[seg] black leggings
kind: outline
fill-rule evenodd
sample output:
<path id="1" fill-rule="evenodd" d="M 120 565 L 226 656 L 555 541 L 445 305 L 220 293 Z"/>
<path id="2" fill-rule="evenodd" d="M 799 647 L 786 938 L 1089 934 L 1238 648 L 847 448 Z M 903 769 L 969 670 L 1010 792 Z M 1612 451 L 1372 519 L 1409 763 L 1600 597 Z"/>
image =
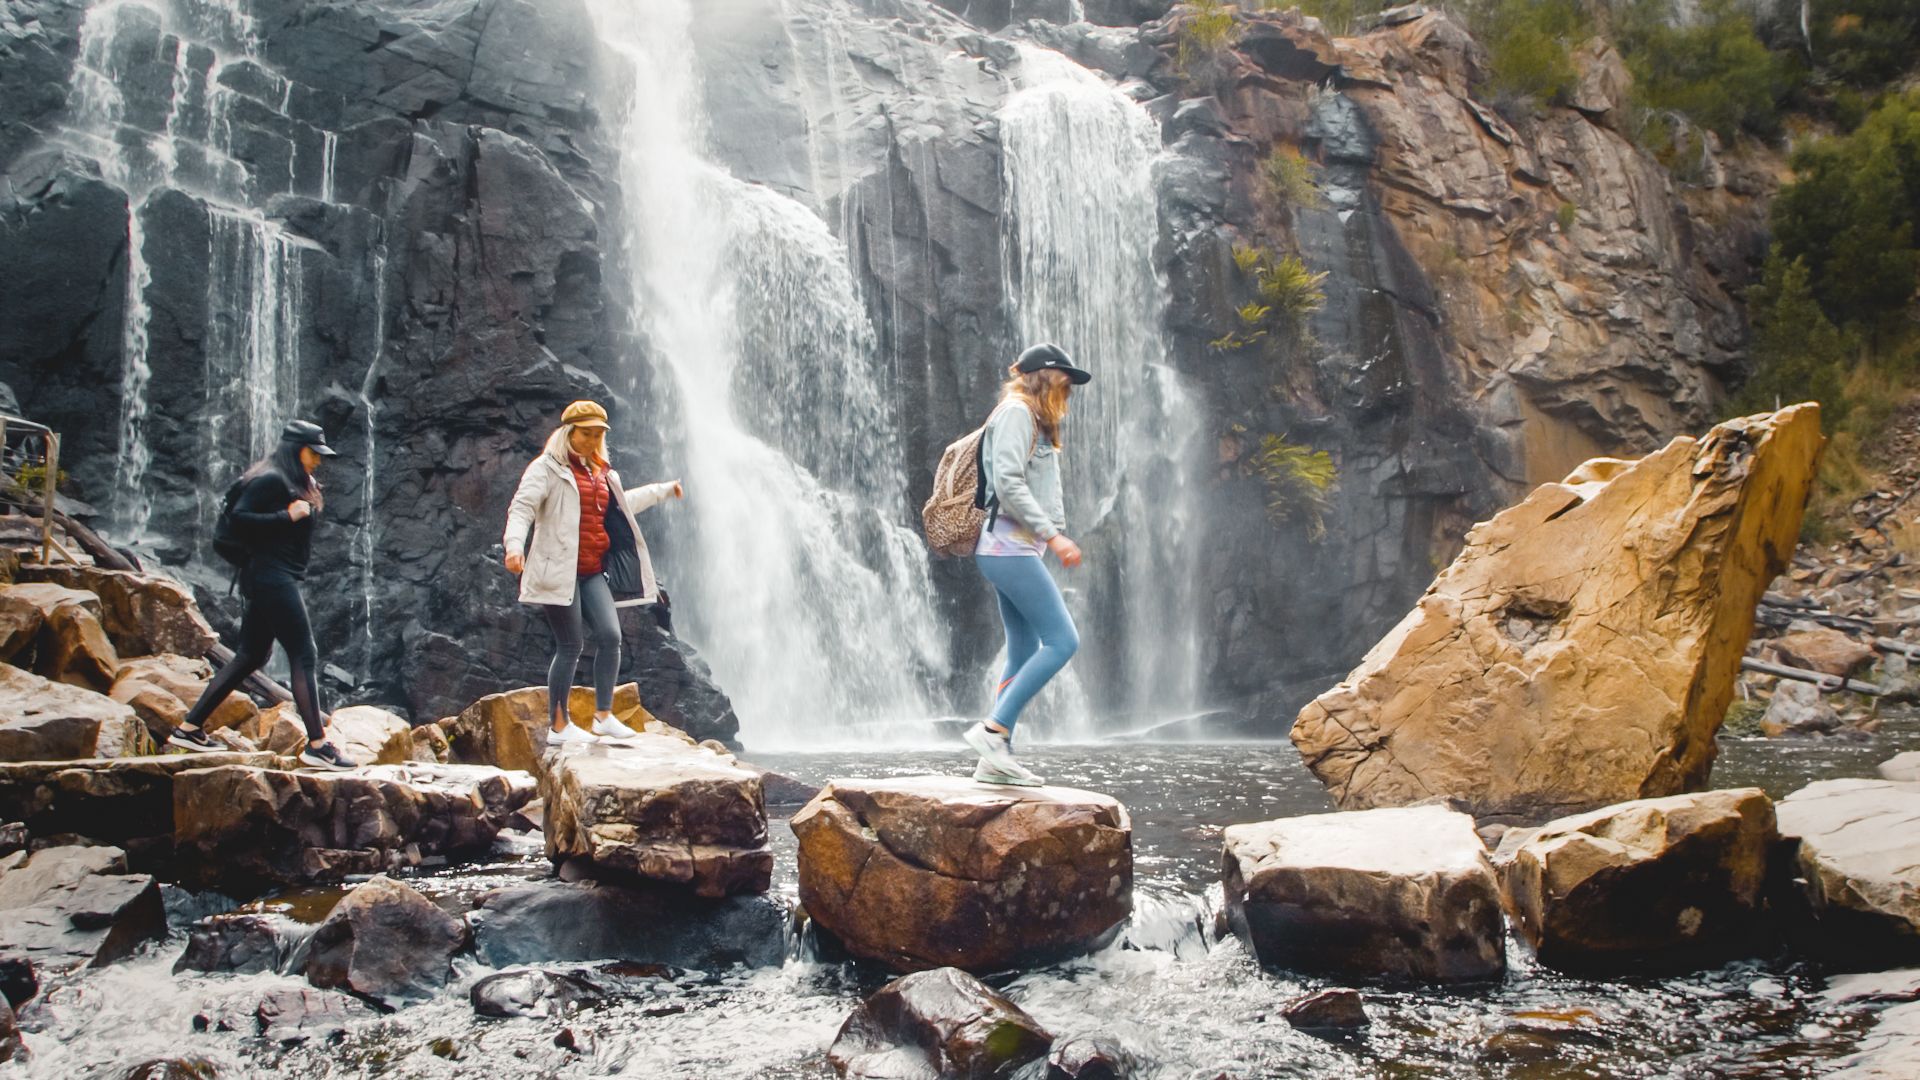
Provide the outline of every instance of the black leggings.
<path id="1" fill-rule="evenodd" d="M 542 605 L 555 639 L 555 650 L 550 665 L 548 686 L 549 722 L 567 715 L 568 701 L 584 646 L 583 635 L 589 632 L 596 651 L 593 668 L 597 712 L 610 712 L 620 661 L 622 637 L 615 602 L 604 573 L 579 577 L 571 606 Z"/>
<path id="2" fill-rule="evenodd" d="M 245 585 L 247 601 L 241 627 L 241 641 L 233 659 L 219 670 L 188 714 L 184 723 L 201 728 L 209 716 L 247 677 L 263 668 L 277 640 L 286 653 L 290 664 L 290 689 L 311 744 L 326 738 L 317 692 L 317 651 L 304 602 L 297 581 Z"/>

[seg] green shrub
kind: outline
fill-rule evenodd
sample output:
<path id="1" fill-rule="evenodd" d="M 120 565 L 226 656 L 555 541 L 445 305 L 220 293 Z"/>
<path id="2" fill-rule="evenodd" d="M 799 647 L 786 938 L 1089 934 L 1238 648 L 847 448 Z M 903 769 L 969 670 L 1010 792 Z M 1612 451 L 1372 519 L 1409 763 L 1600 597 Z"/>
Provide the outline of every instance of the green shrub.
<path id="1" fill-rule="evenodd" d="M 1275 148 L 1261 163 L 1259 173 L 1259 187 L 1264 198 L 1275 210 L 1293 208 L 1315 209 L 1323 205 L 1322 195 L 1313 178 L 1313 165 L 1293 146 L 1281 146 Z"/>
<path id="2" fill-rule="evenodd" d="M 1747 300 L 1752 331 L 1753 374 L 1730 404 L 1730 416 L 1771 410 L 1781 405 L 1811 400 L 1821 403 L 1826 428 L 1833 430 L 1844 420 L 1848 405 L 1844 392 L 1848 372 L 1857 354 L 1855 344 L 1825 316 L 1809 285 L 1809 270 L 1803 259 L 1786 259 L 1777 249 L 1766 262 L 1761 282 L 1749 289 Z"/>
<path id="3" fill-rule="evenodd" d="M 1574 203 L 1562 201 L 1558 206 L 1555 213 L 1556 221 L 1562 233 L 1569 232 L 1577 220 L 1578 208 Z"/>
<path id="4" fill-rule="evenodd" d="M 1297 8 L 1304 13 L 1319 19 L 1330 35 L 1345 36 L 1351 33 L 1359 21 L 1395 5 L 1381 0 L 1260 0 L 1259 7 L 1269 9 Z"/>
<path id="5" fill-rule="evenodd" d="M 1306 525 L 1309 537 L 1317 541 L 1325 535 L 1325 515 L 1330 505 L 1330 494 L 1337 480 L 1337 468 L 1327 452 L 1287 441 L 1284 435 L 1266 435 L 1253 460 L 1253 467 L 1266 486 L 1268 516 L 1276 526 L 1296 522 Z"/>
<path id="6" fill-rule="evenodd" d="M 1468 0 L 1464 5 L 1467 25 L 1489 53 L 1485 89 L 1501 107 L 1509 109 L 1565 102 L 1578 81 L 1572 57 L 1573 49 L 1592 35 L 1591 25 L 1579 0 Z"/>
<path id="7" fill-rule="evenodd" d="M 1192 76 L 1201 66 L 1215 59 L 1237 39 L 1239 31 L 1236 6 L 1223 0 L 1195 0 L 1186 5 L 1187 17 L 1180 27 L 1176 55 L 1176 68 L 1185 75 Z"/>
<path id="8" fill-rule="evenodd" d="M 1813 63 L 1826 73 L 1855 86 L 1877 86 L 1897 78 L 1911 68 L 1916 55 L 1920 55 L 1920 5 L 1911 0 L 1812 0 L 1808 18 Z"/>
<path id="9" fill-rule="evenodd" d="M 1773 52 L 1758 38 L 1751 16 L 1733 0 L 1705 0 L 1694 22 L 1682 25 L 1673 20 L 1670 0 L 1635 0 L 1620 13 L 1616 23 L 1617 44 L 1634 78 L 1634 103 L 1646 110 L 1675 110 L 1727 139 L 1743 129 L 1766 135 L 1778 130 L 1778 104 L 1793 86 L 1793 62 L 1789 56 Z"/>

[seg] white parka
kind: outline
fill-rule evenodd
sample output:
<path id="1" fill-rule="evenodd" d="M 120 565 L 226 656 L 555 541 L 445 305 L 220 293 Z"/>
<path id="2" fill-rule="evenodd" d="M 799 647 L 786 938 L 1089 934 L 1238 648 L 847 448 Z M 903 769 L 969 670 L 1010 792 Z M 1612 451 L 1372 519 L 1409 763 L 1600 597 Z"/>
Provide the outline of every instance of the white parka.
<path id="1" fill-rule="evenodd" d="M 580 493 L 568 460 L 570 427 L 562 427 L 550 438 L 544 451 L 526 468 L 510 504 L 504 541 L 505 552 L 525 556 L 519 598 L 521 603 L 560 606 L 572 605 L 578 579 Z M 636 542 L 645 603 L 658 601 L 658 588 L 648 548 L 634 515 L 658 504 L 670 496 L 677 481 L 660 482 L 631 489 L 621 489 L 618 472 L 608 470 L 608 483 L 625 494 L 620 502 Z"/>

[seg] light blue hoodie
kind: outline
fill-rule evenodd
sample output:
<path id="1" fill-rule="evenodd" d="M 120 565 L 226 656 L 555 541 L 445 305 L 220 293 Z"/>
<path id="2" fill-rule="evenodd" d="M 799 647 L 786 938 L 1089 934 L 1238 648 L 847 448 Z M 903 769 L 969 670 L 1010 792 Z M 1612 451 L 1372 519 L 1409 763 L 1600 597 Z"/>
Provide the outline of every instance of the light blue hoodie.
<path id="1" fill-rule="evenodd" d="M 1058 450 L 1039 434 L 1030 406 L 1015 397 L 1003 403 L 990 418 L 984 437 L 983 456 L 989 500 L 998 496 L 1000 514 L 1014 518 L 1044 543 L 1064 531 L 1066 523 Z"/>

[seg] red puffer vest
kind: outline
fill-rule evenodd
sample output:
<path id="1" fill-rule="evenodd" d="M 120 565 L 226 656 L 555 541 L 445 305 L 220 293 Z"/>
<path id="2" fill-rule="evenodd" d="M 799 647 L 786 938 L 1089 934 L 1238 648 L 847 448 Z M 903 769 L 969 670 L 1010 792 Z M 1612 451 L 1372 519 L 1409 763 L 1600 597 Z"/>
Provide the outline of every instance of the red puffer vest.
<path id="1" fill-rule="evenodd" d="M 611 543 L 605 525 L 609 497 L 606 471 L 592 466 L 577 455 L 569 454 L 568 459 L 580 496 L 579 550 L 577 566 L 578 575 L 584 577 L 602 572 L 604 557 Z"/>

